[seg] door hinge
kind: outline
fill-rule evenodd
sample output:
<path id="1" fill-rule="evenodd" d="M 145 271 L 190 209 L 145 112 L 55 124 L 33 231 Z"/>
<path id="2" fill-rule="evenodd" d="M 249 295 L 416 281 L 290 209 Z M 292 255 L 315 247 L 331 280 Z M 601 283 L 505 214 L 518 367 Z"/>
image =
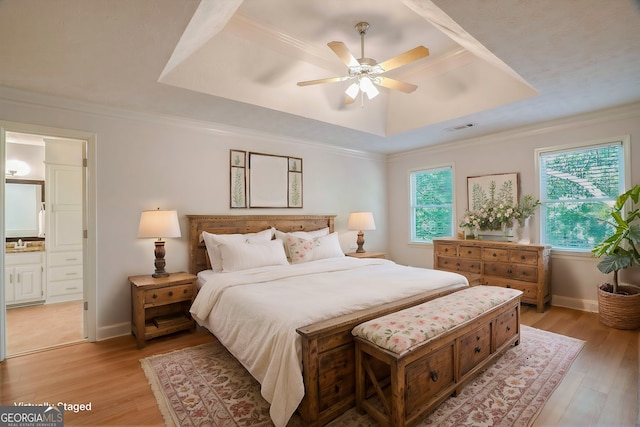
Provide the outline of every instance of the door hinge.
<path id="1" fill-rule="evenodd" d="M 88 162 L 87 158 L 83 158 L 82 163 L 83 167 L 87 167 L 88 166 Z"/>
<path id="2" fill-rule="evenodd" d="M 87 311 L 88 311 L 88 301 L 85 301 L 84 304 L 84 310 Z"/>
<path id="3" fill-rule="evenodd" d="M 84 239 L 88 238 L 88 230 L 84 229 L 86 230 L 83 230 L 83 238 L 86 238 Z"/>

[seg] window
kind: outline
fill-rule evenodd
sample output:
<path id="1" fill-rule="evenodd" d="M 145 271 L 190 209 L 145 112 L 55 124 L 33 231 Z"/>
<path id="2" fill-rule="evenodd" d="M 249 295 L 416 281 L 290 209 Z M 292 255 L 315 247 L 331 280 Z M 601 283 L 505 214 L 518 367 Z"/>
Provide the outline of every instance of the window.
<path id="1" fill-rule="evenodd" d="M 541 219 L 541 239 L 543 243 L 551 244 L 553 248 L 578 251 L 589 251 L 610 232 L 609 227 L 602 219 L 607 218 L 609 210 L 617 197 L 625 189 L 625 142 L 619 141 L 607 142 L 551 151 L 538 150 L 540 181 Z"/>
<path id="2" fill-rule="evenodd" d="M 411 242 L 431 242 L 434 238 L 452 236 L 454 220 L 453 197 L 453 179 L 452 166 L 412 172 L 410 176 L 411 196 Z"/>

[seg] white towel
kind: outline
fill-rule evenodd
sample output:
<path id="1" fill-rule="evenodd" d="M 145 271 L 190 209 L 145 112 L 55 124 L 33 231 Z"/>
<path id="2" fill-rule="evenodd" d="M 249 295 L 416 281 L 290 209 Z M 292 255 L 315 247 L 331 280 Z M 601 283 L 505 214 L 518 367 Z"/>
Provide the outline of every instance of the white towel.
<path id="1" fill-rule="evenodd" d="M 38 237 L 45 237 L 45 209 L 41 208 L 38 219 Z"/>

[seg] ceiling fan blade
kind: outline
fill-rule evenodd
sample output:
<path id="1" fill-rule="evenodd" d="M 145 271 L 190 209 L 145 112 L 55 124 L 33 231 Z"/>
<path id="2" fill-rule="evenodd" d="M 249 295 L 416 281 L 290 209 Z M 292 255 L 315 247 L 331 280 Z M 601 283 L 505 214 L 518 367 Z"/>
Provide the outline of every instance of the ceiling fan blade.
<path id="1" fill-rule="evenodd" d="M 417 86 L 412 84 L 382 76 L 378 76 L 375 80 L 375 83 L 381 86 L 391 89 L 401 91 L 406 93 L 410 93 L 416 90 Z"/>
<path id="2" fill-rule="evenodd" d="M 341 77 L 337 77 L 320 79 L 308 81 L 298 82 L 297 85 L 299 86 L 303 86 L 319 84 L 326 83 L 338 82 L 343 81 L 349 79 L 349 77 L 347 76 L 343 76 Z"/>
<path id="3" fill-rule="evenodd" d="M 405 65 L 409 63 L 425 57 L 429 55 L 429 50 L 423 46 L 419 46 L 406 52 L 386 60 L 378 64 L 379 68 L 380 67 L 386 72 Z"/>
<path id="4" fill-rule="evenodd" d="M 343 42 L 336 41 L 328 42 L 328 45 L 336 55 L 340 58 L 343 63 L 349 67 L 356 67 L 360 65 L 358 61 L 354 56 L 349 50 Z"/>
<path id="5" fill-rule="evenodd" d="M 351 98 L 350 96 L 346 95 L 345 94 L 344 100 L 344 104 L 351 104 L 355 102 L 355 98 Z"/>

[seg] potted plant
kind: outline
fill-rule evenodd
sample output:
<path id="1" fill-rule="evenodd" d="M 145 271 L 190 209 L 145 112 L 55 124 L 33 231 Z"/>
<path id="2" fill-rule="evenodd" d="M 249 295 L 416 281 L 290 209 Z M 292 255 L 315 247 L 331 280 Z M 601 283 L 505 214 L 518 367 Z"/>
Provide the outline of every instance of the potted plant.
<path id="1" fill-rule="evenodd" d="M 633 188 L 619 195 L 610 213 L 611 219 L 607 222 L 614 227 L 614 232 L 597 245 L 592 251 L 596 257 L 602 257 L 597 266 L 600 271 L 606 274 L 613 273 L 613 283 L 606 283 L 599 285 L 598 294 L 600 321 L 605 325 L 619 329 L 635 329 L 640 328 L 640 288 L 633 285 L 619 283 L 619 272 L 623 269 L 640 264 L 640 206 L 638 202 L 640 198 L 640 185 L 636 184 Z M 622 212 L 627 203 L 629 207 L 625 217 Z"/>

